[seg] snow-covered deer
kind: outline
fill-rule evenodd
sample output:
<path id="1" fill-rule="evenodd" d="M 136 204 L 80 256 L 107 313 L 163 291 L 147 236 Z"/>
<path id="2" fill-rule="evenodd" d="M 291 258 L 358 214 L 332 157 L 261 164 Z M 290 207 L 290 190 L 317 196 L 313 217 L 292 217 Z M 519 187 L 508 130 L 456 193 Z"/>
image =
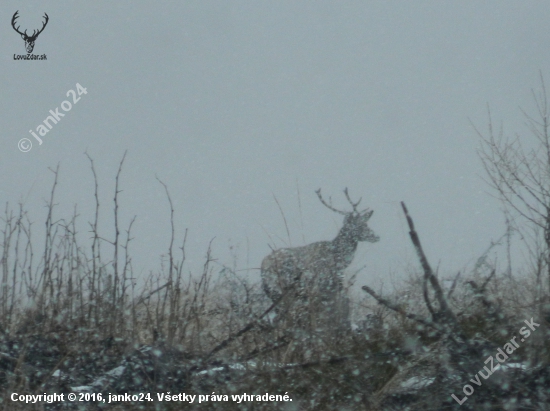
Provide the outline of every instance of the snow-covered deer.
<path id="1" fill-rule="evenodd" d="M 376 242 L 380 239 L 369 227 L 367 223 L 373 214 L 372 210 L 367 209 L 360 211 L 356 210 L 361 200 L 353 203 L 346 188 L 344 192 L 353 209 L 349 212 L 338 210 L 324 200 L 320 189 L 316 191 L 321 203 L 334 212 L 344 215 L 343 226 L 332 241 L 322 241 L 299 247 L 278 249 L 263 259 L 261 266 L 262 285 L 266 294 L 274 303 L 283 298 L 276 307 L 278 321 L 284 319 L 286 326 L 292 325 L 311 330 L 330 329 L 348 322 L 349 311 L 343 285 L 343 273 L 352 261 L 359 242 Z"/>

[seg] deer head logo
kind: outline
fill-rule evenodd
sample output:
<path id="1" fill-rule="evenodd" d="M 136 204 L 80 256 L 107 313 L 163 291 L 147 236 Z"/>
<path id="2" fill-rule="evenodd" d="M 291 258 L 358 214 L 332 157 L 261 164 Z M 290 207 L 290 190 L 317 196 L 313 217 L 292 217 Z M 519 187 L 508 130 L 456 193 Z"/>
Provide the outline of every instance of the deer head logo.
<path id="1" fill-rule="evenodd" d="M 31 54 L 34 48 L 35 42 L 38 36 L 44 29 L 48 23 L 49 19 L 48 14 L 44 13 L 45 22 L 40 30 L 34 30 L 32 35 L 29 36 L 26 29 L 25 32 L 21 32 L 19 29 L 20 26 L 15 27 L 16 21 L 18 17 L 18 10 L 13 15 L 11 24 L 15 31 L 20 34 L 24 41 L 25 41 L 25 45 L 27 53 Z"/>

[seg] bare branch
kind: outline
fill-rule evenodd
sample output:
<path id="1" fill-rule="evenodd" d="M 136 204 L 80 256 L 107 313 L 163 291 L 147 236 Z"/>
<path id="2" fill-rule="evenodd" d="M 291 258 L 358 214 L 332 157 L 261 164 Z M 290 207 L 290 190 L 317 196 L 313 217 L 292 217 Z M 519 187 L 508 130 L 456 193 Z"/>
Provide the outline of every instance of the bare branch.
<path id="1" fill-rule="evenodd" d="M 226 347 L 232 342 L 239 337 L 245 334 L 257 326 L 259 321 L 263 318 L 268 314 L 286 298 L 286 296 L 295 291 L 291 289 L 287 289 L 281 296 L 278 300 L 272 303 L 270 307 L 266 310 L 258 317 L 254 319 L 237 332 L 232 334 L 221 342 L 215 347 L 206 355 L 204 359 L 205 361 L 212 357 L 216 353 L 220 351 Z"/>
<path id="2" fill-rule="evenodd" d="M 374 290 L 367 286 L 363 286 L 362 290 L 366 292 L 376 299 L 379 303 L 396 312 L 408 318 L 434 329 L 439 330 L 436 324 L 429 320 L 427 320 L 415 314 L 409 313 L 407 312 L 401 307 L 378 295 Z"/>
<path id="3" fill-rule="evenodd" d="M 401 202 L 402 207 L 406 217 L 410 231 L 409 233 L 414 246 L 424 271 L 425 278 L 429 281 L 435 292 L 435 297 L 438 302 L 440 313 L 446 317 L 453 320 L 456 324 L 456 317 L 448 305 L 439 282 L 434 274 L 422 248 L 419 237 L 414 227 L 413 221 L 409 214 L 404 202 Z"/>
<path id="4" fill-rule="evenodd" d="M 460 270 L 455 277 L 455 278 L 453 281 L 453 283 L 447 295 L 447 299 L 449 299 L 454 291 L 456 287 L 457 283 L 458 280 L 461 275 L 461 274 Z"/>
<path id="5" fill-rule="evenodd" d="M 290 233 L 286 217 L 282 208 L 278 200 L 274 194 L 273 193 L 273 197 L 275 201 L 282 216 L 284 223 L 288 239 L 290 247 L 292 245 Z"/>
<path id="6" fill-rule="evenodd" d="M 425 275 L 423 281 L 423 295 L 426 306 L 431 315 L 433 320 L 436 316 L 436 314 L 433 308 L 429 297 L 428 283 L 428 279 Z"/>
<path id="7" fill-rule="evenodd" d="M 170 241 L 168 249 L 169 261 L 169 282 L 171 282 L 174 269 L 173 246 L 175 236 L 174 215 L 174 209 L 172 200 L 167 185 L 156 176 L 157 181 L 163 186 L 169 203 L 170 209 L 170 220 L 171 234 Z"/>

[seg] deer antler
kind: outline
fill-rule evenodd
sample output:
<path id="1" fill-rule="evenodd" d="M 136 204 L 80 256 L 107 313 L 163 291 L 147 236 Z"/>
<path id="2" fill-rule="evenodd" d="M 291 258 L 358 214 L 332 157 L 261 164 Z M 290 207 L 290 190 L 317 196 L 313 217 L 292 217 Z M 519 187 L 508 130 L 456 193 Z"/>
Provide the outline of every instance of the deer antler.
<path id="1" fill-rule="evenodd" d="M 360 203 L 362 199 L 362 197 L 355 203 L 352 201 L 350 197 L 348 192 L 348 188 L 346 187 L 344 190 L 344 192 L 348 201 L 349 201 L 353 208 L 353 212 L 357 212 L 357 207 Z"/>
<path id="2" fill-rule="evenodd" d="M 30 36 L 35 38 L 43 31 L 47 24 L 49 20 L 49 15 L 48 17 L 47 13 L 44 13 L 45 22 L 43 23 L 43 27 L 35 34 L 33 30 L 33 34 L 34 35 Z"/>
<path id="3" fill-rule="evenodd" d="M 21 35 L 25 35 L 26 37 L 26 30 L 24 34 L 20 31 L 19 30 L 20 25 L 16 28 L 15 26 L 16 20 L 19 16 L 18 15 L 18 11 L 16 11 L 12 18 L 12 23 L 11 21 L 12 26 L 16 32 L 20 34 Z"/>
<path id="4" fill-rule="evenodd" d="M 319 189 L 315 191 L 317 195 L 322 203 L 324 205 L 331 210 L 340 214 L 345 215 L 349 214 L 349 213 L 336 209 L 330 204 L 325 201 L 322 197 L 321 193 L 321 189 L 319 187 Z"/>
<path id="5" fill-rule="evenodd" d="M 33 30 L 33 33 L 30 37 L 27 33 L 26 29 L 25 32 L 21 32 L 19 29 L 20 26 L 15 27 L 16 21 L 19 16 L 18 15 L 18 11 L 16 11 L 12 18 L 12 26 L 16 32 L 23 36 L 24 36 L 29 39 L 35 39 L 45 28 L 49 20 L 49 16 L 45 12 L 44 14 L 45 22 L 44 20 L 43 27 L 39 30 Z"/>

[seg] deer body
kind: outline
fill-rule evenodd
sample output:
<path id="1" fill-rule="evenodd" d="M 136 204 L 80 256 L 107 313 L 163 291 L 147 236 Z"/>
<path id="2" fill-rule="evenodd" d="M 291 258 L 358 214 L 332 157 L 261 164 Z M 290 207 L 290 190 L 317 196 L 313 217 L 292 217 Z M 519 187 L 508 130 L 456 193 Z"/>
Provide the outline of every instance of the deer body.
<path id="1" fill-rule="evenodd" d="M 346 238 L 341 233 L 332 241 L 323 241 L 300 247 L 279 249 L 263 259 L 261 267 L 264 292 L 274 301 L 278 300 L 285 291 L 298 290 L 307 284 L 311 286 L 313 281 L 317 281 L 325 293 L 333 294 L 337 291 L 341 291 L 343 284 L 343 272 L 352 262 L 357 246 L 353 239 Z"/>
<path id="2" fill-rule="evenodd" d="M 317 329 L 330 327 L 347 322 L 348 318 L 347 299 L 344 292 L 343 271 L 351 264 L 359 242 L 376 242 L 380 238 L 366 225 L 374 211 L 365 210 L 359 213 L 356 208 L 359 203 L 352 203 L 345 189 L 345 193 L 353 207 L 353 212 L 345 212 L 337 210 L 323 200 L 319 189 L 317 193 L 321 202 L 332 210 L 345 215 L 343 226 L 336 237 L 331 241 L 322 241 L 299 247 L 275 250 L 262 261 L 261 268 L 263 290 L 274 303 L 283 298 L 277 305 L 278 317 L 282 317 L 288 325 L 297 325 L 301 328 Z"/>

